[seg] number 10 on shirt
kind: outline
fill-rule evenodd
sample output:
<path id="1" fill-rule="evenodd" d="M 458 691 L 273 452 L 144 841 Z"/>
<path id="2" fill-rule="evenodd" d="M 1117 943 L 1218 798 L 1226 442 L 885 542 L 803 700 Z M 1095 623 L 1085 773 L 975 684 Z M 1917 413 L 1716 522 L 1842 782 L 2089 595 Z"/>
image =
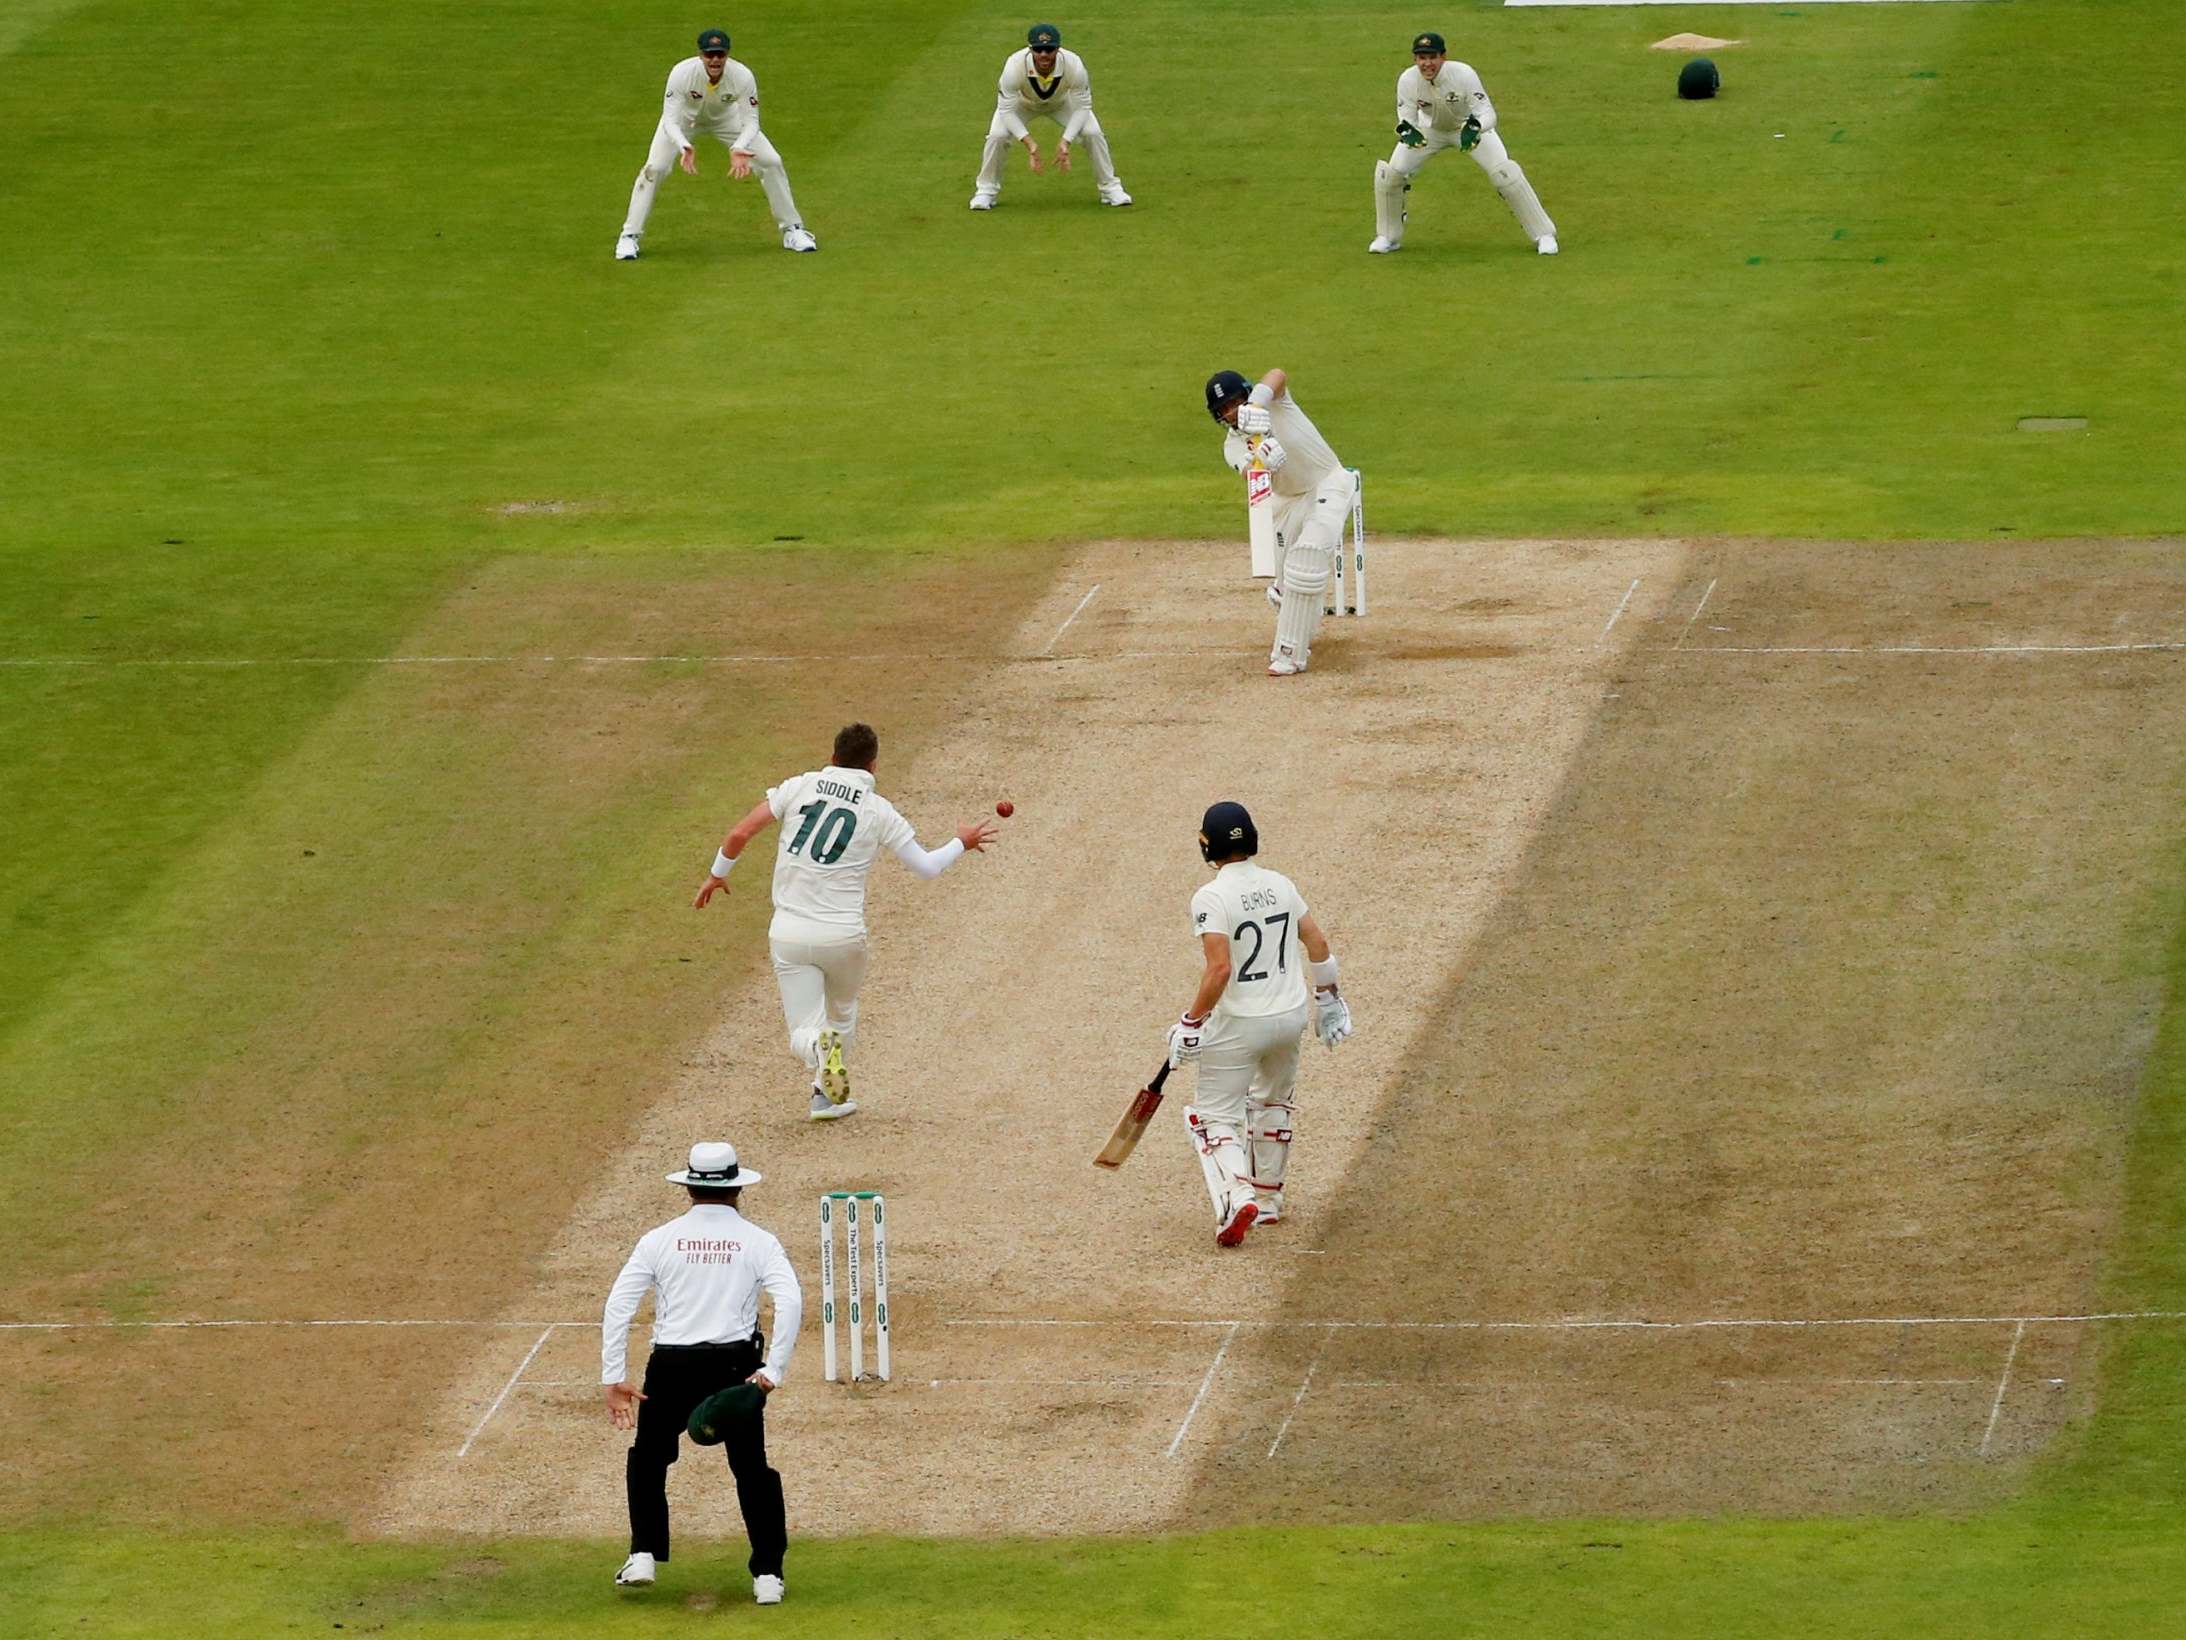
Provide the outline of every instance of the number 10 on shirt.
<path id="1" fill-rule="evenodd" d="M 885 1382 L 891 1375 L 889 1298 L 884 1196 L 874 1191 L 833 1191 L 819 1197 L 824 1380 L 838 1381 L 834 1220 L 843 1221 L 848 1295 L 849 1376 L 853 1382 L 864 1380 L 864 1291 L 861 1220 L 869 1217 L 872 1236 L 872 1295 L 877 1378 Z"/>

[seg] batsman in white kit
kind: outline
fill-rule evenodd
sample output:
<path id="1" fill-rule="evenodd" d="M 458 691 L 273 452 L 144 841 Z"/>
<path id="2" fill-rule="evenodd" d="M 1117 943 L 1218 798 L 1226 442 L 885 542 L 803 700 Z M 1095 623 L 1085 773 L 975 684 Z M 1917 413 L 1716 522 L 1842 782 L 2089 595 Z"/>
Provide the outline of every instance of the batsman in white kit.
<path id="1" fill-rule="evenodd" d="M 1206 810 L 1199 835 L 1199 849 L 1216 874 L 1191 900 L 1192 928 L 1202 947 L 1204 967 L 1191 1004 L 1169 1032 L 1170 1064 L 1197 1061 L 1194 1101 L 1183 1111 L 1216 1215 L 1218 1245 L 1238 1247 L 1253 1226 L 1281 1220 L 1302 1036 L 1309 1025 L 1330 1049 L 1353 1033 L 1349 1005 L 1339 993 L 1337 962 L 1320 927 L 1291 879 L 1252 863 L 1260 845 L 1256 826 L 1244 806 L 1224 800 Z"/>
<path id="2" fill-rule="evenodd" d="M 731 829 L 693 903 L 700 910 L 720 891 L 745 847 L 771 823 L 782 822 L 772 883 L 774 913 L 768 936 L 791 1051 L 812 1073 L 810 1117 L 818 1122 L 854 1114 L 847 1068 L 856 1037 L 858 1000 L 868 962 L 865 910 L 868 875 L 883 847 L 923 879 L 936 878 L 967 851 L 983 851 L 997 830 L 987 819 L 964 824 L 936 851 L 922 848 L 910 823 L 875 789 L 876 731 L 859 722 L 837 733 L 830 765 L 780 782 Z"/>
<path id="3" fill-rule="evenodd" d="M 760 128 L 759 92 L 749 67 L 729 56 L 730 36 L 721 29 L 707 29 L 698 36 L 698 54 L 675 65 L 667 78 L 663 109 L 647 160 L 633 186 L 628 214 L 615 249 L 616 260 L 635 261 L 641 253 L 641 241 L 659 185 L 677 165 L 692 178 L 699 175 L 694 139 L 701 135 L 715 138 L 730 150 L 730 176 L 738 181 L 757 175 L 787 250 L 806 253 L 817 250 L 816 238 L 803 227 L 780 156 Z"/>
<path id="4" fill-rule="evenodd" d="M 1557 255 L 1556 229 L 1521 167 L 1510 157 L 1497 130 L 1497 115 L 1476 72 L 1466 63 L 1447 60 L 1443 37 L 1428 31 L 1415 37 L 1412 47 L 1415 62 L 1397 80 L 1397 144 L 1388 161 L 1377 163 L 1375 177 L 1376 235 L 1367 248 L 1377 254 L 1393 252 L 1402 245 L 1407 217 L 1405 202 L 1414 175 L 1438 152 L 1453 146 L 1469 154 L 1489 178 L 1540 255 Z"/>
<path id="5" fill-rule="evenodd" d="M 1107 138 L 1093 110 L 1089 75 L 1079 54 L 1062 48 L 1060 31 L 1053 24 L 1039 23 L 1027 30 L 1027 46 L 1006 60 L 998 82 L 996 107 L 987 136 L 970 209 L 992 210 L 1001 192 L 1004 161 L 1012 142 L 1024 145 L 1032 173 L 1039 174 L 1044 169 L 1038 143 L 1029 130 L 1029 120 L 1045 118 L 1062 127 L 1052 157 L 1058 173 L 1072 170 L 1072 144 L 1082 141 L 1093 166 L 1100 203 L 1121 208 L 1133 203 L 1116 174 Z"/>
<path id="6" fill-rule="evenodd" d="M 1241 474 L 1256 460 L 1269 474 L 1275 509 L 1278 559 L 1267 597 L 1277 605 L 1275 639 L 1266 671 L 1281 678 L 1305 672 L 1324 612 L 1324 600 L 1353 502 L 1355 478 L 1288 393 L 1286 373 L 1277 368 L 1253 386 L 1238 371 L 1218 371 L 1205 388 L 1208 412 L 1229 430 L 1224 442 L 1224 461 Z"/>

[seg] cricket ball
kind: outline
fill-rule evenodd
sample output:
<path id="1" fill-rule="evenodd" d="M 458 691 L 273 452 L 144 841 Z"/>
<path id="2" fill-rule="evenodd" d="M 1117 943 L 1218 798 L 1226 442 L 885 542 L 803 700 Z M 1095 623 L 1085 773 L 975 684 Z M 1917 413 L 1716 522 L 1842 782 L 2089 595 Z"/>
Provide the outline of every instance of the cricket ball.
<path id="1" fill-rule="evenodd" d="M 1008 800 L 1001 800 L 995 804 L 995 813 L 1004 818 L 1010 817 L 1014 811 L 1014 804 Z"/>

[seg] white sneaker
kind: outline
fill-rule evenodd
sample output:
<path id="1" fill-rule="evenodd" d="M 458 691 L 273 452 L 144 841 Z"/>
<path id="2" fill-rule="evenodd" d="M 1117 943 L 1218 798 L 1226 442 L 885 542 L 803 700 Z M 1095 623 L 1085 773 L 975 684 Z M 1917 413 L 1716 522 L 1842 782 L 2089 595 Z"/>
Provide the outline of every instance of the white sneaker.
<path id="1" fill-rule="evenodd" d="M 1119 187 L 1110 192 L 1105 190 L 1100 196 L 1102 204 L 1114 207 L 1127 207 L 1133 203 L 1132 196 Z"/>
<path id="2" fill-rule="evenodd" d="M 655 1582 L 656 1574 L 655 1558 L 651 1553 L 633 1552 L 615 1576 L 614 1581 L 617 1586 L 650 1586 Z"/>
<path id="3" fill-rule="evenodd" d="M 1270 658 L 1267 670 L 1269 676 L 1284 677 L 1297 675 L 1307 670 L 1307 663 L 1285 651 L 1280 650 Z"/>
<path id="4" fill-rule="evenodd" d="M 784 248 L 793 252 L 812 252 L 817 250 L 817 239 L 808 231 L 800 226 L 784 230 L 782 243 Z"/>
<path id="5" fill-rule="evenodd" d="M 625 233 L 618 238 L 615 250 L 615 259 L 619 261 L 636 260 L 640 255 L 639 241 L 636 236 Z"/>
<path id="6" fill-rule="evenodd" d="M 1267 1226 L 1280 1222 L 1283 1217 L 1283 1208 L 1278 1204 L 1261 1203 L 1255 1222 L 1255 1226 Z"/>
<path id="7" fill-rule="evenodd" d="M 756 1604 L 763 1605 L 781 1604 L 785 1591 L 784 1580 L 779 1576 L 762 1574 L 753 1578 L 753 1596 Z"/>
<path id="8" fill-rule="evenodd" d="M 1215 1238 L 1218 1245 L 1228 1248 L 1233 1248 L 1241 1245 L 1258 1217 L 1259 1211 L 1257 1204 L 1249 1199 L 1237 1207 L 1219 1228 Z"/>
<path id="9" fill-rule="evenodd" d="M 969 208 L 976 211 L 988 211 L 994 209 L 996 204 L 996 196 L 982 193 L 976 193 L 970 201 Z"/>
<path id="10" fill-rule="evenodd" d="M 839 1103 L 833 1101 L 820 1089 L 814 1088 L 808 1117 L 813 1121 L 828 1121 L 841 1119 L 855 1113 L 859 1108 L 856 1101 L 846 1098 Z"/>
<path id="11" fill-rule="evenodd" d="M 1381 236 L 1377 236 L 1370 243 L 1368 247 L 1369 252 L 1373 254 L 1388 254 L 1399 248 L 1398 243 Z"/>
<path id="12" fill-rule="evenodd" d="M 1558 243 L 1554 236 L 1543 236 L 1537 243 L 1537 251 L 1539 255 L 1550 256 L 1558 254 Z"/>

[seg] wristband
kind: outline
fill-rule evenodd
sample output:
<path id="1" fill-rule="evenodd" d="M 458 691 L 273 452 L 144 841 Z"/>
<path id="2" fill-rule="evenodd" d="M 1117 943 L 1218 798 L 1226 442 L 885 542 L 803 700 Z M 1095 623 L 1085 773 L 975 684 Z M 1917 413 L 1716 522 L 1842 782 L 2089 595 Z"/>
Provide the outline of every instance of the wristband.
<path id="1" fill-rule="evenodd" d="M 1254 386 L 1249 395 L 1248 402 L 1253 405 L 1262 407 L 1271 404 L 1275 395 L 1264 381 Z"/>
<path id="2" fill-rule="evenodd" d="M 1338 966 L 1336 957 L 1332 952 L 1330 957 L 1324 961 L 1309 961 L 1309 972 L 1316 988 L 1332 987 L 1336 984 L 1338 976 Z"/>
<path id="3" fill-rule="evenodd" d="M 718 879 L 727 879 L 736 862 L 722 851 L 718 850 L 711 869 L 711 875 Z"/>

